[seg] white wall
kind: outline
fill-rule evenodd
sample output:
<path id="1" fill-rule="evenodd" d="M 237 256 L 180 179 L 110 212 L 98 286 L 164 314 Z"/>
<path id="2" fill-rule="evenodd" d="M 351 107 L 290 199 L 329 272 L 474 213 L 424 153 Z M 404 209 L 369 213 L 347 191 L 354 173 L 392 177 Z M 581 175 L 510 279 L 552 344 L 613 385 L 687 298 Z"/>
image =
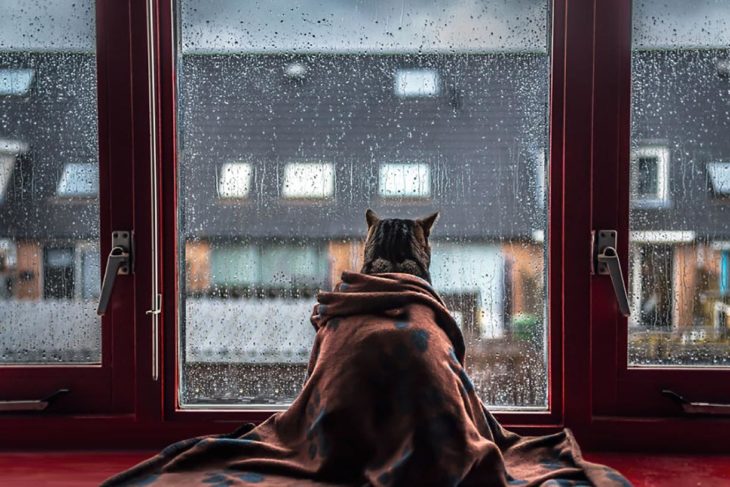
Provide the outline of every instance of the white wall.
<path id="1" fill-rule="evenodd" d="M 477 318 L 482 337 L 487 338 L 498 338 L 504 335 L 503 307 L 504 303 L 504 260 L 499 246 L 487 243 L 463 243 L 433 242 L 432 251 L 431 276 L 434 287 L 439 293 L 464 292 L 475 292 L 478 296 Z"/>

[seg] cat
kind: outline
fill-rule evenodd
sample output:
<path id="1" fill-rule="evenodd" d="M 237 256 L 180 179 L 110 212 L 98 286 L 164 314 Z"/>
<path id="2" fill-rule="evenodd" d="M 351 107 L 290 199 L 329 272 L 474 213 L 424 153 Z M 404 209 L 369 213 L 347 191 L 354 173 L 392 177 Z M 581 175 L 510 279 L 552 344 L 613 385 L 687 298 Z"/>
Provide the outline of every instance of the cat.
<path id="1" fill-rule="evenodd" d="M 405 273 L 417 276 L 431 283 L 431 278 L 429 270 L 431 255 L 431 249 L 428 240 L 433 226 L 439 215 L 438 212 L 424 218 L 415 220 L 405 219 L 382 219 L 369 208 L 366 212 L 366 220 L 368 227 L 367 237 L 364 248 L 364 264 L 360 272 L 364 274 L 391 273 Z"/>

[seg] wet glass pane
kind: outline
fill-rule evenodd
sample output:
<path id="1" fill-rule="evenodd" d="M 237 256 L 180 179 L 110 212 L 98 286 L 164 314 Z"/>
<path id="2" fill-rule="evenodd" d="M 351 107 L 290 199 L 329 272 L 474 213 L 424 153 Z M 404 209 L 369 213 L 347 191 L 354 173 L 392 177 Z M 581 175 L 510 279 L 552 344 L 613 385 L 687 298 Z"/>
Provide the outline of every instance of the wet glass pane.
<path id="1" fill-rule="evenodd" d="M 318 289 L 330 289 L 344 270 L 360 271 L 366 230 L 365 211 L 369 206 L 384 217 L 420 218 L 437 210 L 442 213 L 432 235 L 433 257 L 431 267 L 433 282 L 461 326 L 467 341 L 467 368 L 482 398 L 492 406 L 545 408 L 547 403 L 545 249 L 548 86 L 548 4 L 545 0 L 422 2 L 412 5 L 380 1 L 259 3 L 220 2 L 215 10 L 198 0 L 179 0 L 179 180 L 182 305 L 180 311 L 181 403 L 187 407 L 211 404 L 235 407 L 289 403 L 301 388 L 314 333 L 309 319 Z"/>
<path id="2" fill-rule="evenodd" d="M 0 1 L 0 364 L 97 363 L 101 362 L 101 326 L 94 310 L 99 291 L 98 210 L 98 154 L 94 1 L 34 0 L 26 2 Z"/>
<path id="3" fill-rule="evenodd" d="M 629 289 L 632 315 L 629 321 L 629 361 L 631 365 L 678 366 L 730 366 L 730 294 L 728 290 L 728 257 L 730 253 L 730 177 L 730 118 L 728 114 L 728 96 L 730 89 L 730 4 L 721 0 L 700 0 L 692 2 L 677 0 L 638 0 L 633 3 L 632 98 L 631 216 Z"/>

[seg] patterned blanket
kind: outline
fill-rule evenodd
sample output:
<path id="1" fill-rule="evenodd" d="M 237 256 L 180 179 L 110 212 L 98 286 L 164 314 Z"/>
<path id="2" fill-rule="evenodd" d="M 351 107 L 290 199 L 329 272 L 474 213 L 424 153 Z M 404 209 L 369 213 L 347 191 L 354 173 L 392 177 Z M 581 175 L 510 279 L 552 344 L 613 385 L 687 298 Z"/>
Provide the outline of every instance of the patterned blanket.
<path id="1" fill-rule="evenodd" d="M 366 275 L 346 272 L 333 292 L 320 293 L 311 320 L 317 331 L 303 390 L 287 410 L 274 415 L 259 426 L 247 425 L 230 435 L 193 438 L 172 445 L 153 458 L 108 480 L 104 485 L 261 485 L 444 486 L 626 486 L 631 484 L 615 470 L 585 461 L 569 430 L 543 437 L 523 437 L 505 430 L 482 404 L 464 367 L 464 341 L 460 331 L 442 301 L 425 280 L 405 274 Z"/>

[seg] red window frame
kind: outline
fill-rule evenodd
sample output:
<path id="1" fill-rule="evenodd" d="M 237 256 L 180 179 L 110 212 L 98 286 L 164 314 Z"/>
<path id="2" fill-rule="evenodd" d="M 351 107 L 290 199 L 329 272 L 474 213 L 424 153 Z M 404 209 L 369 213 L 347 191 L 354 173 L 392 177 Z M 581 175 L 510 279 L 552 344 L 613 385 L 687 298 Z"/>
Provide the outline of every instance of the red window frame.
<path id="1" fill-rule="evenodd" d="M 595 449 L 690 449 L 694 451 L 729 451 L 723 440 L 730 431 L 728 420 L 696 420 L 673 417 L 620 417 L 621 409 L 615 407 L 621 377 L 621 325 L 610 286 L 605 279 L 591 277 L 590 233 L 595 228 L 617 228 L 621 237 L 618 253 L 624 258 L 628 247 L 628 179 L 631 1 L 627 0 L 553 0 L 551 29 L 550 192 L 548 253 L 550 410 L 544 413 L 501 412 L 496 416 L 508 427 L 524 434 L 550 433 L 566 425 L 574 430 L 583 446 Z M 231 431 L 239 422 L 264 420 L 271 411 L 180 410 L 177 406 L 177 314 L 179 285 L 177 280 L 176 81 L 176 27 L 172 2 L 151 1 L 154 38 L 151 43 L 156 63 L 155 105 L 151 106 L 148 90 L 147 16 L 144 3 L 98 0 L 100 149 L 102 154 L 101 188 L 131 179 L 128 200 L 114 200 L 109 213 L 102 213 L 102 252 L 110 250 L 104 238 L 115 224 L 128 224 L 135 232 L 137 247 L 136 275 L 114 298 L 120 314 L 113 327 L 130 327 L 129 339 L 104 345 L 114 347 L 113 380 L 126 393 L 114 400 L 121 406 L 104 414 L 0 416 L 0 428 L 4 433 L 0 448 L 156 448 L 188 436 Z M 158 264 L 163 301 L 158 354 L 162 357 L 160 380 L 152 379 L 153 347 L 149 317 L 152 269 L 151 242 L 156 237 L 164 259 Z M 152 230 L 150 172 L 150 107 L 158 114 L 157 134 L 160 218 L 159 235 Z"/>
<path id="2" fill-rule="evenodd" d="M 730 381 L 730 368 L 628 368 L 628 320 L 619 314 L 610 281 L 605 275 L 592 279 L 590 295 L 585 297 L 592 301 L 589 340 L 581 342 L 592 354 L 590 384 L 591 409 L 583 411 L 588 422 L 577 428 L 590 444 L 606 448 L 647 448 L 682 451 L 727 452 L 730 448 L 724 440 L 730 437 L 730 419 L 726 417 L 683 417 L 677 405 L 661 394 L 662 389 L 674 390 L 693 400 L 723 403 L 730 403 L 730 390 L 716 386 Z M 596 17 L 602 20 L 596 24 L 593 109 L 592 158 L 592 229 L 616 229 L 618 233 L 618 252 L 627 275 L 629 260 L 629 222 L 631 127 L 631 35 L 632 25 L 631 0 L 622 0 L 614 2 L 596 1 Z"/>
<path id="3" fill-rule="evenodd" d="M 69 389 L 70 393 L 62 398 L 54 408 L 55 413 L 77 413 L 90 414 L 107 413 L 120 414 L 133 412 L 132 389 L 134 383 L 133 358 L 130 353 L 134 332 L 130 325 L 134 320 L 131 307 L 118 304 L 132 301 L 135 287 L 140 280 L 124 276 L 117 280 L 115 292 L 115 301 L 101 321 L 102 331 L 102 363 L 98 365 L 53 364 L 35 365 L 14 364 L 0 368 L 3 399 L 28 399 L 41 398 L 59 389 Z M 106 257 L 111 249 L 110 237 L 113 230 L 131 229 L 133 225 L 129 194 L 134 194 L 133 172 L 128 170 L 128 161 L 133 160 L 133 120 L 127 106 L 131 105 L 131 84 L 128 74 L 131 70 L 130 58 L 119 46 L 125 47 L 123 40 L 130 36 L 125 24 L 115 22 L 127 12 L 110 2 L 97 2 L 97 65 L 98 109 L 100 254 Z"/>
<path id="4" fill-rule="evenodd" d="M 176 134 L 176 105 L 175 36 L 176 28 L 172 3 L 160 6 L 161 81 L 161 97 L 163 160 L 170 162 L 163 170 L 163 214 L 168 225 L 164 230 L 163 255 L 178 255 L 177 234 Z M 177 311 L 179 303 L 178 261 L 169 258 L 165 263 L 163 279 L 166 283 L 175 283 L 164 290 L 165 339 L 167 379 L 165 389 L 165 420 L 191 423 L 204 422 L 259 422 L 269 417 L 276 410 L 262 410 L 180 409 L 178 400 L 179 380 L 178 367 L 179 359 Z M 548 409 L 543 412 L 496 412 L 495 416 L 504 423 L 519 431 L 535 433 L 556 431 L 560 428 L 563 397 L 560 393 L 562 375 L 560 314 L 561 304 L 558 300 L 550 300 L 550 312 L 549 339 L 552 345 L 549 350 L 548 371 L 550 378 L 548 386 Z M 552 37 L 551 51 L 559 54 L 551 56 L 551 71 L 563 73 L 564 67 L 561 45 L 564 41 L 558 34 Z M 562 119 L 556 116 L 560 111 L 551 112 L 551 152 L 562 147 Z M 561 105 L 563 100 L 562 81 L 553 79 L 551 83 L 551 104 L 553 108 Z M 562 32 L 564 6 L 557 0 L 552 12 L 553 29 Z M 548 216 L 550 232 L 561 233 L 561 219 L 557 207 L 552 207 Z M 549 296 L 556 296 L 553 289 L 559 289 L 561 282 L 561 272 L 548 272 Z M 550 269 L 558 269 L 560 257 L 552 261 L 559 240 L 551 239 L 549 243 Z M 561 178 L 562 168 L 558 165 L 551 165 L 551 178 Z"/>

